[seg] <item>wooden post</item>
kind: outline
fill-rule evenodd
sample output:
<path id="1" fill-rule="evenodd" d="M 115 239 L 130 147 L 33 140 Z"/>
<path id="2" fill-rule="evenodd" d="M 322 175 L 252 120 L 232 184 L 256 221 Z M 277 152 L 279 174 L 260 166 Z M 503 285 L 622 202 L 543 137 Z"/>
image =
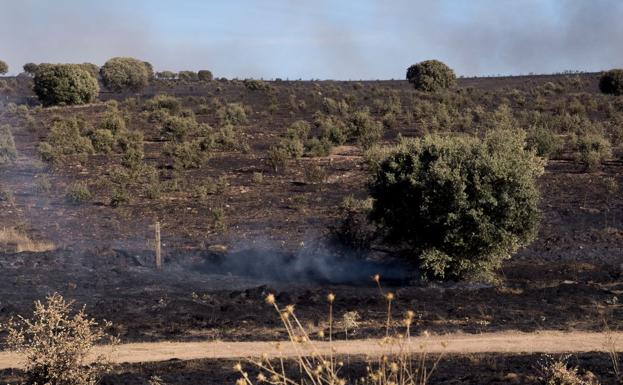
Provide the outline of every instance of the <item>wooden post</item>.
<path id="1" fill-rule="evenodd" d="M 156 268 L 160 270 L 162 267 L 161 245 L 160 223 L 161 222 L 156 222 L 155 227 L 155 258 Z"/>

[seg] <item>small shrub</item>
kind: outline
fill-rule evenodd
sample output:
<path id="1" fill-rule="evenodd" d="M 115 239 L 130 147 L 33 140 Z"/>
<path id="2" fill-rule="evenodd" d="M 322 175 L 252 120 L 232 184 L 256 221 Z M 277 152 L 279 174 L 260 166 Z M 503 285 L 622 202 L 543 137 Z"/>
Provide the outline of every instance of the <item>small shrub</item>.
<path id="1" fill-rule="evenodd" d="M 7 63 L 1 60 L 0 61 L 0 75 L 4 75 L 4 74 L 8 73 L 9 68 Z"/>
<path id="2" fill-rule="evenodd" d="M 262 184 L 264 180 L 264 178 L 263 173 L 259 172 L 254 172 L 252 176 L 252 182 L 255 184 Z"/>
<path id="3" fill-rule="evenodd" d="M 249 90 L 253 91 L 262 90 L 270 90 L 270 86 L 265 82 L 263 80 L 249 79 L 245 79 L 243 82 L 244 86 Z"/>
<path id="4" fill-rule="evenodd" d="M 283 147 L 287 154 L 292 158 L 298 158 L 302 157 L 305 151 L 305 147 L 301 139 L 296 137 L 292 138 L 286 138 L 280 142 L 280 146 Z"/>
<path id="5" fill-rule="evenodd" d="M 537 203 L 539 196 L 535 178 L 543 173 L 543 162 L 533 153 L 524 149 L 525 134 L 517 131 L 499 130 L 488 133 L 483 141 L 473 138 L 428 135 L 422 139 L 404 140 L 380 165 L 370 185 L 370 192 L 375 201 L 370 216 L 382 229 L 388 242 L 405 246 L 414 251 L 423 271 L 437 278 L 486 277 L 517 249 L 529 243 L 535 236 L 540 216 Z"/>
<path id="6" fill-rule="evenodd" d="M 601 91 L 606 94 L 619 95 L 623 95 L 623 69 L 614 69 L 604 73 L 600 78 L 599 87 Z"/>
<path id="7" fill-rule="evenodd" d="M 548 159 L 551 155 L 559 153 L 563 148 L 563 140 L 549 129 L 541 126 L 537 126 L 532 128 L 528 133 L 527 140 L 527 147 L 536 151 L 537 155 Z"/>
<path id="8" fill-rule="evenodd" d="M 331 151 L 333 148 L 333 143 L 326 138 L 313 138 L 306 144 L 306 152 L 307 156 L 314 157 L 324 157 L 330 155 Z"/>
<path id="9" fill-rule="evenodd" d="M 305 181 L 310 184 L 322 184 L 326 181 L 327 177 L 327 173 L 325 168 L 319 165 L 314 165 L 305 168 Z"/>
<path id="10" fill-rule="evenodd" d="M 99 324 L 93 319 L 88 318 L 84 308 L 72 315 L 73 302 L 66 301 L 58 293 L 47 297 L 45 304 L 37 300 L 32 320 L 20 317 L 16 320 L 11 320 L 7 325 L 3 325 L 8 332 L 7 343 L 10 349 L 18 352 L 24 356 L 26 364 L 25 369 L 28 384 L 69 385 L 95 385 L 99 383 L 102 374 L 108 371 L 111 367 L 106 356 L 101 355 L 94 358 L 93 363 L 89 363 L 87 359 L 95 345 L 105 341 L 116 344 L 117 340 L 107 335 L 104 330 L 111 327 L 110 323 Z"/>
<path id="11" fill-rule="evenodd" d="M 17 157 L 17 152 L 14 140 L 12 135 L 10 125 L 0 125 L 0 166 L 3 166 L 12 164 L 16 161 Z"/>
<path id="12" fill-rule="evenodd" d="M 586 133 L 579 136 L 576 140 L 576 150 L 577 148 L 576 158 L 585 165 L 588 171 L 595 171 L 599 165 L 612 156 L 612 151 L 610 142 L 601 133 Z"/>
<path id="13" fill-rule="evenodd" d="M 288 160 L 290 156 L 288 152 L 284 147 L 280 146 L 271 146 L 268 151 L 267 156 L 267 161 L 271 168 L 272 167 L 275 172 L 282 172 L 286 170 L 288 165 Z"/>
<path id="14" fill-rule="evenodd" d="M 165 146 L 163 153 L 172 158 L 174 169 L 178 170 L 196 168 L 200 167 L 206 158 L 206 154 L 202 150 L 199 141 L 193 141 L 191 142 L 184 142 L 175 144 L 171 143 Z"/>
<path id="15" fill-rule="evenodd" d="M 364 108 L 364 110 L 357 111 L 351 114 L 348 119 L 350 133 L 364 149 L 369 148 L 380 140 L 383 133 L 383 129 L 382 125 L 371 117 L 368 110 Z"/>
<path id="16" fill-rule="evenodd" d="M 91 198 L 91 193 L 88 186 L 85 182 L 76 182 L 69 185 L 66 190 L 66 199 L 68 202 L 76 205 L 88 202 Z"/>
<path id="17" fill-rule="evenodd" d="M 202 81 L 212 81 L 213 79 L 213 75 L 211 71 L 207 70 L 201 70 L 197 72 L 198 78 L 198 79 Z"/>
<path id="18" fill-rule="evenodd" d="M 91 141 L 96 152 L 106 154 L 111 152 L 115 143 L 115 139 L 113 134 L 110 130 L 106 129 L 97 129 L 90 135 Z"/>
<path id="19" fill-rule="evenodd" d="M 52 187 L 51 181 L 50 180 L 48 176 L 44 174 L 40 175 L 35 176 L 36 179 L 35 184 L 36 191 L 40 193 L 46 193 L 50 191 Z"/>
<path id="20" fill-rule="evenodd" d="M 128 90 L 138 92 L 148 85 L 150 77 L 149 69 L 146 67 L 144 62 L 134 58 L 126 57 L 116 57 L 107 61 L 100 70 L 100 75 L 105 86 L 113 92 L 120 92 Z"/>
<path id="21" fill-rule="evenodd" d="M 62 119 L 54 122 L 46 141 L 40 143 L 39 148 L 39 153 L 45 161 L 56 163 L 62 161 L 65 156 L 76 155 L 86 155 L 94 153 L 94 149 L 90 139 L 81 135 L 81 131 L 83 127 L 83 123 L 74 118 L 72 119 Z"/>
<path id="22" fill-rule="evenodd" d="M 441 61 L 435 60 L 427 60 L 411 66 L 408 68 L 406 78 L 418 90 L 429 92 L 433 92 L 448 88 L 452 86 L 456 83 L 456 77 L 454 71 Z"/>
<path id="23" fill-rule="evenodd" d="M 185 141 L 186 137 L 190 135 L 196 131 L 198 127 L 196 120 L 194 118 L 190 118 L 174 116 L 170 116 L 165 119 L 161 129 L 161 133 L 165 138 L 179 142 Z"/>
<path id="24" fill-rule="evenodd" d="M 221 107 L 216 111 L 216 115 L 221 125 L 230 124 L 236 125 L 239 124 L 247 124 L 247 117 L 246 112 L 244 106 L 240 103 L 229 103 L 226 105 Z"/>
<path id="25" fill-rule="evenodd" d="M 142 131 L 129 131 L 118 137 L 117 143 L 123 154 L 121 163 L 125 167 L 134 171 L 139 171 L 144 155 L 144 139 Z"/>
<path id="26" fill-rule="evenodd" d="M 124 118 L 121 112 L 115 108 L 107 111 L 100 122 L 98 126 L 102 129 L 110 131 L 114 135 L 116 135 L 125 131 L 126 131 L 126 123 Z"/>
<path id="27" fill-rule="evenodd" d="M 34 90 L 42 104 L 46 106 L 52 105 L 63 104 L 69 105 L 90 103 L 96 100 L 99 93 L 99 86 L 97 80 L 89 72 L 77 65 L 69 64 L 43 64 L 39 66 L 34 78 Z"/>
<path id="28" fill-rule="evenodd" d="M 552 362 L 541 368 L 544 382 L 545 385 L 601 385 L 597 379 L 593 374 L 589 372 L 580 375 L 578 368 L 569 368 L 568 364 L 563 360 L 558 360 Z"/>
<path id="29" fill-rule="evenodd" d="M 287 131 L 288 138 L 295 139 L 299 139 L 303 141 L 307 140 L 309 136 L 310 130 L 311 128 L 309 123 L 303 120 L 298 120 L 290 125 Z"/>

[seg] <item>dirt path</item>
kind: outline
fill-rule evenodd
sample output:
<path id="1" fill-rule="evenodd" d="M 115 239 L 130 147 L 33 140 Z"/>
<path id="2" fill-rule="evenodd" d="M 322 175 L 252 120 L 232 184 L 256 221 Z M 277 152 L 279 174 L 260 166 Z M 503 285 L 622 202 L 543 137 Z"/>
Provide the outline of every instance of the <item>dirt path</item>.
<path id="1" fill-rule="evenodd" d="M 460 354 L 483 353 L 574 353 L 596 351 L 606 351 L 606 333 L 545 331 L 534 333 L 508 332 L 478 334 L 453 334 L 425 337 L 412 337 L 411 348 L 414 353 L 420 351 L 423 344 L 427 352 L 434 353 Z M 135 343 L 119 345 L 112 355 L 114 363 L 128 363 L 162 361 L 173 359 L 186 360 L 207 358 L 218 359 L 229 359 L 251 357 L 258 357 L 264 353 L 270 356 L 296 356 L 298 348 L 309 353 L 313 350 L 307 345 L 299 345 L 295 347 L 289 342 L 235 342 L 208 341 L 204 342 L 177 342 Z M 375 356 L 391 352 L 388 347 L 383 345 L 381 340 L 375 339 L 343 341 L 333 343 L 336 353 L 342 355 L 364 355 Z M 7 352 L 0 352 L 0 369 L 21 367 L 19 355 Z M 330 350 L 329 342 L 313 342 L 314 349 L 322 354 L 328 354 Z M 618 352 L 623 348 L 623 332 L 609 334 L 617 343 Z M 96 349 L 95 354 L 109 353 L 109 348 L 101 347 Z"/>

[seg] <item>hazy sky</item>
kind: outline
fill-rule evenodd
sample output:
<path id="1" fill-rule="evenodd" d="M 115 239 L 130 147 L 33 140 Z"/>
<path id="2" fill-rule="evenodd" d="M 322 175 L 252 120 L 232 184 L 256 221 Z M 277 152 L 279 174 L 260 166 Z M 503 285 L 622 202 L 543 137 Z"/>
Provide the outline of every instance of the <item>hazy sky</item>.
<path id="1" fill-rule="evenodd" d="M 598 70 L 623 66 L 623 0 L 203 0 L 0 0 L 0 58 L 9 64 L 12 73 L 18 73 L 25 62 L 91 62 L 101 65 L 112 56 L 133 56 L 152 62 L 156 70 L 211 69 L 216 76 L 235 77 L 351 79 L 403 78 L 407 66 L 418 61 L 435 58 L 445 61 L 460 75 L 547 73 L 568 70 Z"/>

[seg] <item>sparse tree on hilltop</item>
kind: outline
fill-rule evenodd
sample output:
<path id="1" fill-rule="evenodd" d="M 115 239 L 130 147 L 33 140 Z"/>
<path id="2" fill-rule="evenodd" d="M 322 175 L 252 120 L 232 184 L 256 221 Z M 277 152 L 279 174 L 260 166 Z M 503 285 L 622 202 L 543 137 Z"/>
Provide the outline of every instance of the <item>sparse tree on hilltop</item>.
<path id="1" fill-rule="evenodd" d="M 454 71 L 441 61 L 435 60 L 428 60 L 416 64 L 409 67 L 407 71 L 406 77 L 409 82 L 413 84 L 415 88 L 422 91 L 431 92 L 438 91 L 442 89 L 446 89 L 452 86 L 456 83 L 456 77 Z"/>
<path id="2" fill-rule="evenodd" d="M 121 92 L 127 90 L 138 92 L 148 85 L 150 76 L 148 68 L 143 61 L 128 57 L 116 57 L 107 61 L 101 69 L 100 72 L 104 85 L 109 89 L 115 92 Z"/>
<path id="3" fill-rule="evenodd" d="M 199 71 L 198 72 L 198 79 L 202 81 L 212 81 L 213 79 L 213 75 L 211 71 L 207 70 L 201 70 Z"/>

